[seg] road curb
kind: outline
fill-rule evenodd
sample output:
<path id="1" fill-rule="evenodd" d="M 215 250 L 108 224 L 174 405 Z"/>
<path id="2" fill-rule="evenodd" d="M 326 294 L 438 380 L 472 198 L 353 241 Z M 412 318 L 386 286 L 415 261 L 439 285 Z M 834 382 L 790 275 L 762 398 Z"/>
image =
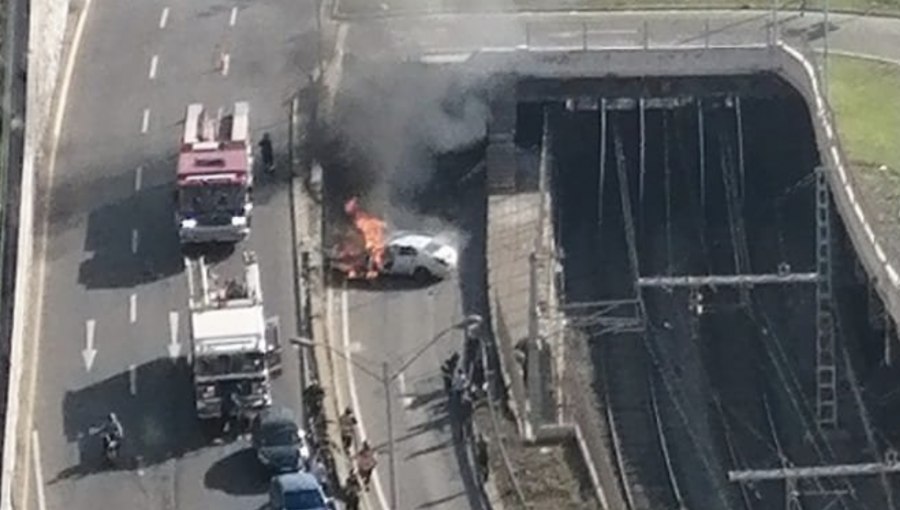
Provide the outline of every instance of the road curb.
<path id="1" fill-rule="evenodd" d="M 59 48 L 39 51 L 42 45 L 53 41 L 28 37 L 28 53 L 26 78 L 41 79 L 48 64 L 39 57 L 44 57 L 64 66 L 56 69 L 52 85 L 47 91 L 30 82 L 26 82 L 26 114 L 19 207 L 17 247 L 9 380 L 7 391 L 7 401 L 2 472 L 2 485 L 0 489 L 0 509 L 9 510 L 24 507 L 28 492 L 28 433 L 32 419 L 31 415 L 20 416 L 22 404 L 29 406 L 31 402 L 24 402 L 22 379 L 31 363 L 26 367 L 25 358 L 36 356 L 37 343 L 31 342 L 25 346 L 25 339 L 32 335 L 40 318 L 35 315 L 40 306 L 41 291 L 33 292 L 29 280 L 34 275 L 33 264 L 35 250 L 42 257 L 41 250 L 36 249 L 37 233 L 34 221 L 35 209 L 35 193 L 41 183 L 39 173 L 41 162 L 53 166 L 54 161 L 41 161 L 46 157 L 54 158 L 53 149 L 47 150 L 47 145 L 53 142 L 47 137 L 58 135 L 60 120 L 64 113 L 65 85 L 61 88 L 74 63 L 79 32 L 83 27 L 90 0 L 83 2 L 62 0 L 56 4 L 56 8 L 65 7 L 66 14 L 61 19 Z M 35 33 L 34 29 L 48 29 L 40 2 L 31 2 L 28 33 Z M 33 115 L 43 113 L 39 109 L 27 107 L 41 102 L 50 103 L 43 112 L 46 117 L 42 122 L 31 122 Z M 29 384 L 33 385 L 35 374 L 29 372 Z M 44 90 L 50 97 L 41 97 Z M 13 10 L 9 17 L 17 16 Z"/>

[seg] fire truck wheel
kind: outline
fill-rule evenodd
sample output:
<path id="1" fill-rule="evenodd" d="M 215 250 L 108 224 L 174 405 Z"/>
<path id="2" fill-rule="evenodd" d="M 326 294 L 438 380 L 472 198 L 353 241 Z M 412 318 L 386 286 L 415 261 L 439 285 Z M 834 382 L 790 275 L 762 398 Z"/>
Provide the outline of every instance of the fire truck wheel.
<path id="1" fill-rule="evenodd" d="M 422 267 L 419 267 L 414 270 L 413 277 L 417 283 L 422 284 L 426 283 L 430 280 L 431 276 L 430 272 L 426 269 Z"/>

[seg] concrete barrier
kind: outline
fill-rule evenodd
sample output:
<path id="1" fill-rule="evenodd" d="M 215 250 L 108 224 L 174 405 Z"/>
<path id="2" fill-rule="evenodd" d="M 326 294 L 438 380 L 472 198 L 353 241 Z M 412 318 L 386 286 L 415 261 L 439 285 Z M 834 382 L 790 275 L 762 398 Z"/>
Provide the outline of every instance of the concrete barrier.
<path id="1" fill-rule="evenodd" d="M 846 163 L 847 159 L 844 154 L 835 128 L 833 116 L 815 66 L 799 49 L 782 44 L 777 55 L 781 75 L 793 85 L 806 99 L 810 107 L 822 165 L 828 168 L 827 174 L 833 198 L 855 250 L 868 274 L 874 281 L 875 287 L 895 325 L 900 325 L 900 273 L 881 245 L 856 195 L 854 178 Z"/>
<path id="2" fill-rule="evenodd" d="M 35 0 L 30 2 L 30 14 L 29 33 L 37 36 L 29 37 L 28 50 L 25 133 L 23 155 L 14 303 L 9 377 L 2 471 L 0 486 L 0 510 L 13 510 L 21 505 L 25 495 L 17 492 L 21 487 L 18 469 L 20 455 L 26 448 L 28 435 L 21 428 L 20 406 L 23 397 L 21 389 L 25 343 L 31 325 L 30 320 L 34 303 L 29 282 L 33 274 L 32 267 L 35 237 L 34 210 L 36 173 L 44 155 L 41 150 L 48 137 L 55 95 L 67 26 L 70 4 L 69 0 Z"/>

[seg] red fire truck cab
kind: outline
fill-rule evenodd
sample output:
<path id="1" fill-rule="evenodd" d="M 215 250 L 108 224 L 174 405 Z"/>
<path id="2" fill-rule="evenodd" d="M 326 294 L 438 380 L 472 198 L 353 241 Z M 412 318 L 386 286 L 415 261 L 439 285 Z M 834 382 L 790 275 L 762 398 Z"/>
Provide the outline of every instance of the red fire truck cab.
<path id="1" fill-rule="evenodd" d="M 249 236 L 252 206 L 251 193 L 253 183 L 252 148 L 249 131 L 249 105 L 245 102 L 236 102 L 232 112 L 225 114 L 220 110 L 214 118 L 209 117 L 202 104 L 190 104 L 187 109 L 182 142 L 178 156 L 176 192 L 176 221 L 181 244 L 212 243 L 237 243 Z"/>

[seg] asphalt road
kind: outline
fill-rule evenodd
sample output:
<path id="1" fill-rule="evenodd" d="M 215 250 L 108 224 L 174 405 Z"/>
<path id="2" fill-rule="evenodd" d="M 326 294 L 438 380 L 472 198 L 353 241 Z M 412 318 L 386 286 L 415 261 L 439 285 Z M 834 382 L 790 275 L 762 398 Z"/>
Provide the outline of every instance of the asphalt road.
<path id="1" fill-rule="evenodd" d="M 360 422 L 361 439 L 367 439 L 381 454 L 373 485 L 367 497 L 373 508 L 390 509 L 391 487 L 386 399 L 381 377 L 385 362 L 391 387 L 398 495 L 397 508 L 480 509 L 479 491 L 474 482 L 460 435 L 461 420 L 458 409 L 449 405 L 439 366 L 454 351 L 462 353 L 464 338 L 460 325 L 467 314 L 483 313 L 484 249 L 484 196 L 475 192 L 461 195 L 459 213 L 446 216 L 439 229 L 426 231 L 450 236 L 460 251 L 460 271 L 450 279 L 423 288 L 404 281 L 331 289 L 335 311 L 334 330 L 345 351 L 352 353 L 353 363 L 348 366 L 351 405 L 355 406 Z"/>
<path id="2" fill-rule="evenodd" d="M 203 447 L 194 430 L 187 383 L 166 358 L 169 312 L 184 310 L 185 292 L 167 198 L 179 122 L 186 104 L 197 99 L 219 107 L 241 99 L 250 100 L 254 125 L 268 128 L 278 141 L 286 138 L 285 100 L 313 63 L 313 3 L 266 0 L 250 3 L 193 2 L 189 7 L 170 6 L 155 0 L 127 4 L 96 0 L 90 13 L 71 88 L 53 189 L 46 267 L 45 295 L 35 416 L 40 446 L 38 463 L 48 507 L 99 508 L 103 506 L 257 508 L 263 501 L 258 483 L 248 482 L 248 460 L 235 453 L 239 446 Z M 460 318 L 463 306 L 457 285 L 450 282 L 429 290 L 376 294 L 354 292 L 348 297 L 350 335 L 376 363 L 388 352 L 391 363 Z M 348 52 L 375 56 L 370 34 L 388 31 L 397 46 L 416 51 L 452 51 L 476 46 L 565 45 L 581 37 L 569 26 L 526 29 L 520 18 L 481 16 L 475 17 L 404 18 L 351 27 L 346 42 Z M 683 42 L 702 33 L 706 18 L 714 18 L 711 27 L 732 27 L 712 38 L 723 43 L 762 39 L 765 18 L 756 14 L 605 14 L 585 18 L 602 26 L 589 34 L 592 45 L 636 45 L 644 19 L 649 19 L 652 43 Z M 286 186 L 263 183 L 261 188 L 252 245 L 260 254 L 265 288 L 272 312 L 281 316 L 286 335 L 293 329 L 293 299 L 291 295 Z M 412 454 L 444 443 L 449 437 L 447 428 L 433 427 L 402 444 L 398 450 L 404 508 L 448 498 L 444 506 L 466 508 L 463 479 L 454 474 L 454 454 L 445 446 L 418 456 Z M 96 444 L 82 437 L 110 408 L 121 412 L 130 431 L 137 434 L 142 469 L 112 473 L 96 471 Z M 833 16 L 832 48 L 900 59 L 900 22 Z M 416 426 L 434 421 L 438 410 L 414 406 L 437 387 L 437 364 L 455 340 L 449 335 L 446 344 L 426 354 L 403 376 L 406 389 L 395 412 L 401 440 Z M 364 423 L 374 445 L 385 438 L 378 387 L 355 373 Z M 291 363 L 277 391 L 278 400 L 298 406 L 298 368 Z M 96 361 L 91 372 L 85 371 L 82 355 L 87 320 L 95 320 Z M 218 43 L 231 56 L 227 77 L 213 72 Z M 136 366 L 136 395 L 130 395 L 129 366 Z M 813 27 L 820 20 L 810 16 L 790 23 Z M 377 471 L 386 491 L 386 458 Z M 138 231 L 137 254 L 131 251 L 132 228 Z M 149 78 L 152 56 L 158 56 L 155 78 Z M 149 109 L 146 133 L 141 133 L 144 110 Z M 229 25 L 234 7 L 239 8 L 234 26 Z M 555 21 L 572 18 L 547 16 L 539 19 Z M 142 167 L 139 190 L 136 184 L 137 167 Z M 185 319 L 182 312 L 180 323 L 183 340 Z M 165 28 L 159 27 L 168 6 Z"/>
<path id="3" fill-rule="evenodd" d="M 202 441 L 195 418 L 188 374 L 167 358 L 171 312 L 178 312 L 178 339 L 186 344 L 186 285 L 170 205 L 176 151 L 185 109 L 189 102 L 202 101 L 214 109 L 249 100 L 254 134 L 269 130 L 281 150 L 287 145 L 287 101 L 314 65 L 315 14 L 313 1 L 262 0 L 250 3 L 207 0 L 175 5 L 155 0 L 133 3 L 95 0 L 91 6 L 71 84 L 50 201 L 43 314 L 34 415 L 39 458 L 31 466 L 30 507 L 112 508 L 259 508 L 265 503 L 265 483 L 243 441 L 215 447 Z M 295 333 L 287 177 L 282 176 L 259 181 L 254 229 L 248 246 L 259 254 L 268 314 L 280 316 L 284 337 Z M 101 468 L 99 441 L 88 432 L 113 410 L 123 419 L 127 440 L 123 454 L 132 468 L 114 472 Z M 276 402 L 300 408 L 300 374 L 296 356 L 287 356 L 283 377 L 276 383 Z M 88 372 L 82 355 L 91 328 L 97 357 Z M 227 73 L 214 72 L 219 50 L 229 55 Z"/>

